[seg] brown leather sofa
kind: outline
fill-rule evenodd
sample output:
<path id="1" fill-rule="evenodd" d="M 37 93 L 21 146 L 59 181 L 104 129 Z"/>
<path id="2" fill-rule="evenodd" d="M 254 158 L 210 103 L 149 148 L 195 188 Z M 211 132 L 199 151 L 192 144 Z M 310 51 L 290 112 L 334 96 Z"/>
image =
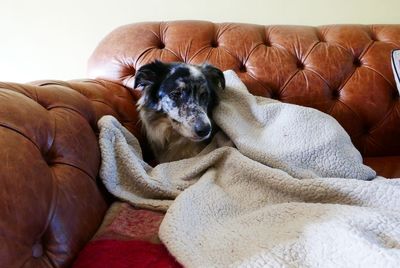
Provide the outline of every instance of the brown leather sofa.
<path id="1" fill-rule="evenodd" d="M 108 205 L 108 197 L 97 179 L 100 162 L 96 122 L 103 115 L 110 114 L 119 119 L 123 125 L 141 139 L 135 104 L 139 93 L 132 88 L 135 71 L 142 65 L 155 59 L 196 63 L 209 62 L 224 70 L 231 69 L 235 70 L 254 94 L 316 108 L 335 117 L 351 136 L 353 142 L 363 155 L 365 162 L 376 170 L 380 176 L 400 177 L 400 99 L 395 84 L 390 64 L 390 51 L 400 47 L 400 25 L 336 25 L 316 27 L 298 26 L 268 26 L 228 23 L 217 24 L 203 21 L 179 21 L 139 23 L 120 27 L 107 36 L 99 45 L 89 60 L 88 73 L 93 80 L 64 81 L 39 81 L 28 84 L 0 83 L 0 267 L 68 267 L 85 244 L 92 236 L 101 222 Z"/>

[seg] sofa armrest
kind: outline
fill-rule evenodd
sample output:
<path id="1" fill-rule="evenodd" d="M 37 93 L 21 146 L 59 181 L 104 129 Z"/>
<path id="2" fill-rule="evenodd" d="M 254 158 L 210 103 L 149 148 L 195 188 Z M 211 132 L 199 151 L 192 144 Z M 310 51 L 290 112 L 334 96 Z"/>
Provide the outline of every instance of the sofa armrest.
<path id="1" fill-rule="evenodd" d="M 33 81 L 29 84 L 42 87 L 64 87 L 72 89 L 84 95 L 91 103 L 94 112 L 95 122 L 103 116 L 106 115 L 111 115 L 117 118 L 121 123 L 125 127 L 141 140 L 142 138 L 141 130 L 138 121 L 138 115 L 135 104 L 140 96 L 140 92 L 133 91 L 117 83 L 105 80 L 99 80 L 87 79 L 83 80 L 64 81 L 54 80 Z"/>
<path id="2" fill-rule="evenodd" d="M 100 163 L 100 153 L 96 136 L 97 128 L 96 123 L 98 118 L 106 114 L 113 115 L 135 134 L 139 135 L 135 105 L 135 97 L 124 87 L 111 82 L 90 80 L 68 82 L 56 81 L 40 81 L 29 84 L 0 83 L 0 240 L 0 267 L 68 267 L 82 247 L 92 236 L 100 224 L 107 208 L 107 203 L 96 181 Z"/>

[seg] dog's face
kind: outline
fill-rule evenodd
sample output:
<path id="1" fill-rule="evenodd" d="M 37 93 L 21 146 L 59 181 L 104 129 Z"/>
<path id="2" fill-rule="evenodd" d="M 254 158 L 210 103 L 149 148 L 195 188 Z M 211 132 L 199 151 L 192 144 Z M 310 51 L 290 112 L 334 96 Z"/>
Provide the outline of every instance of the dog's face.
<path id="1" fill-rule="evenodd" d="M 143 93 L 141 98 L 138 103 L 139 109 L 144 108 L 164 114 L 169 121 L 174 130 L 183 136 L 195 141 L 201 141 L 209 138 L 212 131 L 211 113 L 217 102 L 217 98 L 216 91 L 225 88 L 225 80 L 222 72 L 218 69 L 210 65 L 192 65 L 181 63 L 163 63 L 155 60 L 155 62 L 142 66 L 135 75 L 135 87 L 143 87 Z"/>

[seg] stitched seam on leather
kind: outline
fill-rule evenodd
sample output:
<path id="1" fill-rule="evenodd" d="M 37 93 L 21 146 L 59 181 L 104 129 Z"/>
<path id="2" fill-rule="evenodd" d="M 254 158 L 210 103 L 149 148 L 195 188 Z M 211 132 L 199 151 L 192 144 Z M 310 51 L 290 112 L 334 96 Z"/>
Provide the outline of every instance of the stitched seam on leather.
<path id="1" fill-rule="evenodd" d="M 38 239 L 45 235 L 46 231 L 48 231 L 49 226 L 52 221 L 52 220 L 54 217 L 55 211 L 58 203 L 59 197 L 59 189 L 57 184 L 56 181 L 55 175 L 53 170 L 50 166 L 49 168 L 51 173 L 52 180 L 52 192 L 51 205 L 49 209 L 49 213 L 43 230 L 37 238 L 36 240 L 39 241 L 41 241 Z M 42 249 L 45 251 L 45 248 Z"/>
<path id="2" fill-rule="evenodd" d="M 108 83 L 109 83 L 118 87 L 122 88 L 127 91 L 132 98 L 135 99 L 135 97 L 133 94 L 131 89 L 125 86 L 113 81 L 99 79 L 97 80 L 91 80 L 83 81 L 79 81 L 77 82 L 91 83 L 100 85 L 103 89 L 108 90 L 109 88 L 109 86 L 105 84 Z M 71 88 L 72 88 L 85 96 L 86 98 L 90 100 L 95 100 L 90 98 L 84 94 L 78 89 L 75 88 L 71 86 Z M 116 96 L 125 99 L 125 96 L 114 95 Z"/>
<path id="3" fill-rule="evenodd" d="M 339 102 L 350 110 L 350 112 L 354 113 L 357 118 L 358 116 L 358 120 L 361 120 L 359 115 L 356 112 L 343 102 L 339 100 L 338 102 L 334 102 L 328 111 L 328 114 L 334 117 L 332 114 L 332 111 L 333 109 L 337 104 Z M 356 148 L 359 149 L 363 157 L 365 156 L 367 151 L 366 148 L 366 143 L 364 142 L 360 142 L 359 144 L 361 148 Z M 360 138 L 363 134 L 362 132 L 358 135 L 354 135 L 354 137 L 351 137 L 351 140 L 361 139 Z"/>
<path id="4" fill-rule="evenodd" d="M 312 45 L 312 46 L 307 53 L 305 53 L 303 60 L 302 58 L 303 62 L 305 62 L 311 53 L 316 47 L 317 45 L 323 43 L 320 41 L 316 41 L 318 42 L 314 42 L 316 43 Z"/>
<path id="5" fill-rule="evenodd" d="M 379 122 L 368 131 L 371 133 L 375 131 L 383 125 L 387 119 L 394 111 L 396 107 L 396 102 L 393 102 L 389 108 L 388 111 Z"/>
<path id="6" fill-rule="evenodd" d="M 159 24 L 159 33 L 158 37 L 164 45 L 165 41 L 164 43 L 165 40 L 163 40 L 163 36 L 164 37 L 166 36 L 165 32 L 166 32 L 168 25 L 167 27 L 167 23 L 161 22 Z"/>
<path id="7" fill-rule="evenodd" d="M 83 83 L 90 83 L 97 84 L 101 86 L 106 89 L 108 89 L 108 86 L 105 84 L 109 83 L 123 88 L 129 89 L 127 87 L 121 84 L 114 81 L 102 79 L 91 79 L 89 80 L 78 81 L 74 81 L 72 82 Z"/>
<path id="8" fill-rule="evenodd" d="M 79 167 L 76 166 L 70 163 L 66 163 L 61 161 L 49 161 L 53 166 L 57 164 L 62 164 L 74 167 L 80 170 L 86 174 L 91 178 L 94 180 L 96 179 L 91 176 L 91 175 L 84 170 Z M 49 152 L 50 152 L 54 145 L 55 138 L 57 134 L 56 131 L 56 121 L 54 116 L 55 123 L 54 121 L 55 130 L 54 128 L 53 142 L 50 148 L 49 147 Z"/>
<path id="9" fill-rule="evenodd" d="M 375 40 L 375 42 L 381 42 L 390 44 L 397 48 L 398 46 L 399 48 L 399 44 L 394 42 L 394 41 L 387 40 L 383 41 L 379 40 Z M 375 38 L 377 34 L 377 30 L 375 30 L 375 29 L 377 25 L 370 25 L 370 28 L 371 34 L 375 35 Z"/>
<path id="10" fill-rule="evenodd" d="M 39 100 L 37 89 L 39 87 L 35 87 L 34 90 L 34 92 L 36 100 L 35 101 L 39 103 L 38 99 Z"/>
<path id="11" fill-rule="evenodd" d="M 219 46 L 218 49 L 222 49 L 232 57 L 235 59 L 240 62 L 241 61 L 240 58 L 237 57 L 237 55 L 232 54 L 227 48 L 223 46 Z M 211 52 L 213 50 L 210 50 L 210 54 Z"/>
<path id="12" fill-rule="evenodd" d="M 212 49 L 209 49 L 209 51 L 207 53 L 205 60 L 208 61 L 211 55 L 211 53 Z"/>
<path id="13" fill-rule="evenodd" d="M 348 49 L 349 48 L 347 48 L 339 43 L 338 43 L 334 41 L 325 41 L 325 43 L 326 43 L 333 46 L 337 46 L 348 52 L 352 55 Z M 328 36 L 327 35 L 331 29 L 332 28 L 324 28 L 327 30 L 324 32 L 324 36 Z M 321 43 L 320 41 L 319 43 Z"/>
<path id="14" fill-rule="evenodd" d="M 369 51 L 372 46 L 373 46 L 374 42 L 372 39 L 363 51 L 362 51 L 358 57 L 359 59 L 363 59 L 361 58 L 364 57 L 367 52 Z"/>
<path id="15" fill-rule="evenodd" d="M 41 150 L 37 144 L 31 139 L 27 136 L 25 134 L 9 125 L 4 123 L 0 123 L 0 127 L 3 127 L 13 131 L 19 134 L 31 142 L 39 151 L 40 153 L 41 151 Z"/>
<path id="16" fill-rule="evenodd" d="M 59 106 L 54 106 L 50 105 L 50 106 L 46 108 L 48 110 L 61 107 L 65 109 L 73 110 L 74 111 L 80 115 L 91 125 L 90 121 L 91 119 L 95 120 L 96 119 L 95 112 L 93 108 L 94 107 L 90 107 L 90 114 L 88 119 L 79 111 L 71 107 L 66 106 L 62 106 L 58 105 Z M 59 85 L 59 86 L 71 89 L 82 96 L 87 100 L 89 100 L 90 99 L 83 94 L 81 92 L 79 89 L 75 88 L 70 84 L 64 81 L 65 85 Z M 96 122 L 93 123 L 96 124 Z"/>
<path id="17" fill-rule="evenodd" d="M 89 120 L 79 111 L 78 111 L 75 109 L 71 107 L 67 106 L 57 105 L 53 105 L 55 106 L 49 105 L 51 106 L 47 107 L 47 111 L 51 112 L 49 111 L 56 109 L 61 109 L 68 110 L 74 112 L 84 119 L 90 126 L 90 120 Z"/>
<path id="18" fill-rule="evenodd" d="M 369 155 L 367 154 L 368 150 L 367 147 L 368 143 L 372 144 L 375 147 L 380 147 L 376 142 L 374 138 L 370 136 L 371 135 L 366 136 L 362 133 L 356 138 L 363 140 L 362 145 L 362 154 L 363 158 L 365 156 L 372 156 L 376 155 L 376 153 L 371 155 L 370 153 Z M 364 141 L 367 140 L 368 140 L 368 142 Z M 371 147 L 370 145 L 369 147 Z M 369 150 L 370 152 L 370 149 Z M 379 153 L 378 154 L 379 156 Z"/>
<path id="19" fill-rule="evenodd" d="M 96 182 L 96 177 L 94 177 L 88 173 L 88 172 L 81 168 L 71 163 L 67 163 L 60 161 L 53 161 L 55 162 L 51 162 L 52 166 L 59 165 L 65 165 L 71 167 L 72 167 L 80 171 L 85 174 L 95 182 Z"/>
<path id="20" fill-rule="evenodd" d="M 263 43 L 260 43 L 256 45 L 255 44 L 254 48 L 251 49 L 248 54 L 244 59 L 243 64 L 245 64 L 249 59 L 251 55 L 255 50 L 256 48 L 263 45 Z"/>
<path id="21" fill-rule="evenodd" d="M 250 73 L 248 73 L 246 74 L 250 77 L 258 84 L 266 91 L 269 93 L 271 93 L 270 90 L 271 89 L 263 85 L 264 84 L 260 81 Z"/>
<path id="22" fill-rule="evenodd" d="M 349 106 L 345 103 L 339 99 L 335 102 L 334 101 L 334 105 L 339 102 L 350 110 L 358 119 L 358 120 L 362 122 L 360 115 Z M 333 110 L 333 107 L 332 108 Z"/>
<path id="23" fill-rule="evenodd" d="M 390 89 L 397 90 L 397 88 L 388 80 L 387 79 L 383 74 L 374 69 L 367 65 L 363 66 L 363 67 L 368 69 L 374 72 L 378 75 L 382 77 L 389 85 L 392 88 Z"/>
<path id="24" fill-rule="evenodd" d="M 186 45 L 183 53 L 183 57 L 182 55 L 181 57 L 183 61 L 183 62 L 187 63 L 188 61 L 189 56 L 189 52 L 191 48 L 192 44 L 192 40 L 191 39 L 187 46 Z"/>
<path id="25" fill-rule="evenodd" d="M 74 112 L 79 116 L 86 122 L 87 122 L 90 127 L 90 129 L 94 132 L 92 133 L 96 133 L 97 130 L 92 128 L 92 127 L 89 121 L 87 121 L 85 117 L 80 113 L 74 110 L 67 107 L 61 106 L 56 106 L 51 108 L 52 109 L 57 109 L 68 110 Z M 52 114 L 52 116 L 54 119 L 54 127 L 55 127 L 54 131 L 53 140 L 50 147 L 49 147 L 48 151 L 44 153 L 47 157 L 47 155 L 51 150 L 54 144 L 55 138 L 57 133 L 56 132 L 56 120 L 54 116 Z M 51 162 L 52 164 L 57 162 Z M 49 110 L 50 112 L 50 109 Z"/>
<path id="26" fill-rule="evenodd" d="M 48 145 L 47 151 L 46 149 L 46 152 L 43 152 L 43 155 L 47 157 L 48 154 L 53 146 L 55 140 L 56 130 L 56 120 L 54 116 L 50 113 L 49 113 L 50 115 L 48 116 L 53 118 L 52 127 L 53 125 L 52 135 L 52 139 L 50 144 L 46 144 Z"/>
<path id="27" fill-rule="evenodd" d="M 195 53 L 194 54 L 193 56 L 188 59 L 188 63 L 191 63 L 194 58 L 202 52 L 207 49 L 209 49 L 209 48 L 208 46 L 204 46 L 204 47 L 200 49 Z M 211 52 L 211 49 L 210 50 Z"/>
<path id="28" fill-rule="evenodd" d="M 101 103 L 107 106 L 118 115 L 119 118 L 120 116 L 114 109 L 111 105 L 101 100 L 94 99 L 90 99 L 90 101 L 95 102 Z"/>
<path id="29" fill-rule="evenodd" d="M 399 44 L 394 43 L 396 42 L 390 41 L 385 41 L 387 40 L 383 41 L 373 41 L 376 42 L 380 42 L 393 45 L 396 49 L 397 48 L 399 47 Z"/>
<path id="30" fill-rule="evenodd" d="M 213 29 L 213 39 L 218 39 L 218 37 L 216 33 L 216 24 L 214 23 L 212 23 Z M 213 48 L 210 48 L 208 51 L 206 58 L 206 60 L 207 62 L 210 57 L 213 50 Z M 229 53 L 225 48 L 225 50 L 228 54 L 232 56 L 231 53 Z M 223 47 L 220 48 L 224 49 Z"/>
<path id="31" fill-rule="evenodd" d="M 153 45 L 152 47 L 150 47 L 146 49 L 144 49 L 137 57 L 135 61 L 134 59 L 134 66 L 133 66 L 135 70 L 136 70 L 140 69 L 137 67 L 137 63 L 141 61 L 144 55 L 148 53 L 147 52 L 154 49 Z M 119 60 L 118 60 L 120 64 L 123 63 Z M 127 77 L 125 76 L 121 76 L 123 77 L 119 77 L 122 78 Z"/>
<path id="32" fill-rule="evenodd" d="M 307 68 L 307 70 L 309 70 L 313 72 L 318 76 L 324 81 L 331 91 L 334 89 L 332 87 L 325 78 L 315 70 L 311 68 Z M 338 91 L 340 92 L 341 88 L 346 84 L 349 79 L 354 73 L 355 71 L 345 80 L 347 82 L 343 83 L 345 84 L 339 85 Z M 338 47 L 340 47 L 345 50 L 343 51 L 347 53 L 350 54 L 351 57 L 353 55 L 346 49 L 340 46 Z"/>
<path id="33" fill-rule="evenodd" d="M 239 26 L 233 25 L 232 25 L 224 23 L 215 23 L 213 24 L 214 28 L 214 31 L 216 35 L 216 38 L 219 39 L 223 34 L 229 30 L 233 30 Z"/>
<path id="34" fill-rule="evenodd" d="M 300 73 L 300 70 L 296 70 L 294 74 L 285 82 L 283 86 L 279 92 L 280 96 L 281 94 L 282 96 L 285 91 L 290 82 L 294 79 L 297 74 Z M 305 77 L 304 73 L 303 74 Z"/>
<path id="35" fill-rule="evenodd" d="M 24 92 L 16 91 L 19 89 L 11 85 L 7 85 L 8 87 L 9 88 L 1 87 L 1 86 L 0 84 L 0 89 L 3 90 L 9 91 L 17 94 L 20 94 L 28 98 L 37 102 L 38 102 L 37 99 L 35 100 L 31 97 L 34 97 L 27 94 L 22 93 Z"/>
<path id="36" fill-rule="evenodd" d="M 350 75 L 346 78 L 342 84 L 340 84 L 337 90 L 339 92 L 341 92 L 344 87 L 353 76 L 357 70 L 359 68 L 353 68 L 353 70 Z"/>
<path id="37" fill-rule="evenodd" d="M 184 61 L 183 57 L 182 57 L 179 55 L 175 53 L 175 52 L 168 48 L 165 48 L 162 50 L 167 51 L 174 55 L 178 60 L 179 61 Z"/>
<path id="38" fill-rule="evenodd" d="M 69 87 L 69 86 L 68 82 L 59 80 L 48 80 L 50 81 L 45 81 L 42 83 L 36 86 L 37 87 L 42 87 L 54 85 L 57 86 L 65 87 Z"/>
<path id="39" fill-rule="evenodd" d="M 319 77 L 327 86 L 329 89 L 330 90 L 332 91 L 333 90 L 331 86 L 326 80 L 324 77 L 314 70 L 310 68 L 307 68 L 307 71 L 309 71 L 313 73 Z"/>

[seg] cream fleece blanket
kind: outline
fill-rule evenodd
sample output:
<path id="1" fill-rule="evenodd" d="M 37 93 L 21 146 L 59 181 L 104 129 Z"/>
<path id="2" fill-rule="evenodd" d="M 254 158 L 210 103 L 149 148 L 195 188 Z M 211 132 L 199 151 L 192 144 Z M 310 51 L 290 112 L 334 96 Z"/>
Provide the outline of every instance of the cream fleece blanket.
<path id="1" fill-rule="evenodd" d="M 249 94 L 245 86 L 232 71 L 225 72 L 227 88 L 220 93 L 221 102 L 214 112 L 214 119 L 224 133 L 218 133 L 208 147 L 197 157 L 151 167 L 142 160 L 141 150 L 137 140 L 112 117 L 106 116 L 99 121 L 102 162 L 100 176 L 109 191 L 118 197 L 140 207 L 168 211 L 158 233 L 162 241 L 181 264 L 188 267 L 400 267 L 400 180 L 387 180 L 383 178 L 375 178 L 375 172 L 362 164 L 361 155 L 353 146 L 348 135 L 332 117 L 313 109 L 281 103 Z"/>

